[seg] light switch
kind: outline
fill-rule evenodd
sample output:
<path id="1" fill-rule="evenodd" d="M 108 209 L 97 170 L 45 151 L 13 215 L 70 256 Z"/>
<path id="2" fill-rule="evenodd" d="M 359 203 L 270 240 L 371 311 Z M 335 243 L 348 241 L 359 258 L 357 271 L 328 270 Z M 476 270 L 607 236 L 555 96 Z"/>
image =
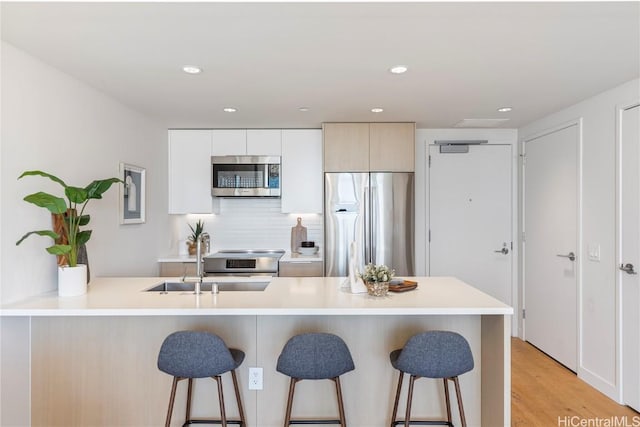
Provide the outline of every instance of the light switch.
<path id="1" fill-rule="evenodd" d="M 588 259 L 592 261 L 600 261 L 600 245 L 598 244 L 589 244 L 587 249 L 588 255 Z"/>

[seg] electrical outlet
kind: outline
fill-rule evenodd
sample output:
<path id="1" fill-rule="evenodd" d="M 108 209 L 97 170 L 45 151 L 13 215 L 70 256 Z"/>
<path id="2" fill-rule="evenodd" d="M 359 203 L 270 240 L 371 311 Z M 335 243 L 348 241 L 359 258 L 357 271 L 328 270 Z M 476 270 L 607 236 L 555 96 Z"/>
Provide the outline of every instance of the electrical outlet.
<path id="1" fill-rule="evenodd" d="M 249 390 L 263 390 L 263 368 L 259 367 L 249 367 Z"/>

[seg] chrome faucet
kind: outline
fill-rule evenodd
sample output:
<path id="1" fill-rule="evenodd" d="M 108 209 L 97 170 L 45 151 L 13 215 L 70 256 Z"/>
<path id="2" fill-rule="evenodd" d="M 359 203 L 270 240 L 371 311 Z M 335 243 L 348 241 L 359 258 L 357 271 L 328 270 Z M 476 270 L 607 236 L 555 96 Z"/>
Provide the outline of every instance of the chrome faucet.
<path id="1" fill-rule="evenodd" d="M 202 244 L 202 234 L 200 234 L 196 240 L 196 273 L 197 279 L 194 285 L 194 294 L 201 294 L 201 286 L 203 278 L 203 267 Z"/>

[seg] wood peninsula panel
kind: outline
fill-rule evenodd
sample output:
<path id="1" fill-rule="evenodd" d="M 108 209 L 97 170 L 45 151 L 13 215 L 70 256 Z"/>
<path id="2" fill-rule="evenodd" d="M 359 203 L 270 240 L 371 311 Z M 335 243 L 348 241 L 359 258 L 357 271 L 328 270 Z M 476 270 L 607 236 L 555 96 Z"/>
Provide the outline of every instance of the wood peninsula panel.
<path id="1" fill-rule="evenodd" d="M 370 170 L 377 172 L 415 172 L 415 123 L 370 123 Z"/>
<path id="2" fill-rule="evenodd" d="M 323 129 L 324 151 L 324 172 L 365 172 L 369 171 L 369 123 L 323 123 Z"/>
<path id="3" fill-rule="evenodd" d="M 249 366 L 256 366 L 256 316 L 223 316 L 214 318 L 206 316 L 133 317 L 72 316 L 68 317 L 41 317 L 32 319 L 31 388 L 31 425 L 46 427 L 58 426 L 73 427 L 98 426 L 164 426 L 173 377 L 157 369 L 157 357 L 162 341 L 172 332 L 183 330 L 209 331 L 220 336 L 227 346 L 245 351 L 245 360 L 237 371 L 248 426 L 260 426 L 255 410 L 258 392 L 247 390 Z M 219 417 L 216 382 L 210 378 L 195 379 L 192 409 L 193 417 Z M 185 381 L 178 385 L 171 426 L 183 425 L 187 393 Z M 227 417 L 238 417 L 230 374 L 223 374 L 223 384 Z"/>

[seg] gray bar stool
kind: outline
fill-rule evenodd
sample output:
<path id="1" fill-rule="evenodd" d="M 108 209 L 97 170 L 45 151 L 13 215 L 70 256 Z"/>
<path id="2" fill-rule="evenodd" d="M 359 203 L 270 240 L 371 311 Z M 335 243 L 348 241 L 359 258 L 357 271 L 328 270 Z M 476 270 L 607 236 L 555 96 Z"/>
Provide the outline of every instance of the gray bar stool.
<path id="1" fill-rule="evenodd" d="M 169 427 L 171 420 L 177 385 L 182 379 L 188 379 L 188 390 L 186 408 L 186 418 L 183 427 L 192 424 L 220 424 L 225 427 L 229 424 L 237 424 L 242 427 L 246 426 L 243 408 L 235 371 L 243 362 L 245 355 L 242 351 L 228 348 L 219 336 L 206 332 L 186 331 L 180 331 L 171 334 L 164 341 L 159 352 L 157 365 L 158 369 L 174 377 L 166 420 L 165 427 Z M 193 379 L 210 377 L 216 380 L 217 384 L 221 419 L 198 420 L 193 420 L 190 416 Z M 239 420 L 227 420 L 225 410 L 221 374 L 231 371 L 239 414 Z"/>
<path id="2" fill-rule="evenodd" d="M 444 425 L 453 426 L 451 412 L 448 384 L 449 380 L 454 382 L 462 426 L 466 427 L 466 422 L 458 378 L 462 374 L 472 370 L 474 366 L 473 357 L 467 340 L 458 333 L 446 331 L 430 331 L 415 335 L 409 339 L 403 348 L 395 350 L 389 354 L 392 366 L 400 371 L 396 395 L 392 414 L 391 427 L 401 424 L 407 427 L 411 424 L 424 425 Z M 447 421 L 411 421 L 411 406 L 413 394 L 414 380 L 421 377 L 443 379 L 447 413 Z M 405 372 L 411 375 L 409 385 L 405 420 L 396 420 L 399 399 L 403 380 Z"/>
<path id="3" fill-rule="evenodd" d="M 277 371 L 291 377 L 284 426 L 287 427 L 292 424 L 339 424 L 343 427 L 346 427 L 346 421 L 339 376 L 355 369 L 351 355 L 347 346 L 341 338 L 333 334 L 321 333 L 306 333 L 292 337 L 285 345 L 277 361 Z M 319 419 L 313 420 L 291 419 L 292 406 L 296 382 L 303 380 L 320 380 L 329 379 L 335 382 L 339 413 L 339 419 Z"/>

